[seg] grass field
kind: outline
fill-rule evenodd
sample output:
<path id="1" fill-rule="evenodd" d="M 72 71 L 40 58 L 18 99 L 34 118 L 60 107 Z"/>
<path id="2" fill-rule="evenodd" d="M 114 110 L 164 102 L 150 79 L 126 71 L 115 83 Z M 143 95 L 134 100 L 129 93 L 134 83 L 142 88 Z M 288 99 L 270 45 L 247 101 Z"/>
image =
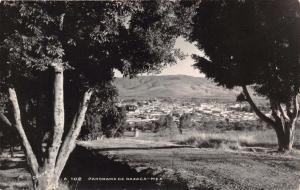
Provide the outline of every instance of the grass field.
<path id="1" fill-rule="evenodd" d="M 232 130 L 220 132 L 203 131 L 192 129 L 184 129 L 183 134 L 175 133 L 166 133 L 166 134 L 146 132 L 141 132 L 139 136 L 134 139 L 157 141 L 160 142 L 172 142 L 178 144 L 195 146 L 201 148 L 217 148 L 222 146 L 223 144 L 225 148 L 227 145 L 239 147 L 251 147 L 272 148 L 276 149 L 277 145 L 277 138 L 274 130 L 270 129 L 255 131 L 238 131 Z M 300 128 L 296 129 L 294 146 L 297 150 L 300 146 Z M 133 136 L 132 132 L 127 132 L 125 135 L 127 138 Z M 216 146 L 213 146 L 215 142 Z"/>

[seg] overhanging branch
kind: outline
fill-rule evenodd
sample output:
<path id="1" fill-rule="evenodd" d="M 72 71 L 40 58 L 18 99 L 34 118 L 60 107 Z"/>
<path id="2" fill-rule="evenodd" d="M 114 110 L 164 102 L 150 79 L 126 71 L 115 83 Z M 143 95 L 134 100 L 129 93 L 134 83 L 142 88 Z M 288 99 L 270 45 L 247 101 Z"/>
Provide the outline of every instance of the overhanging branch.
<path id="1" fill-rule="evenodd" d="M 246 97 L 247 102 L 248 102 L 253 110 L 259 118 L 269 124 L 274 127 L 275 126 L 275 122 L 270 118 L 265 115 L 265 114 L 260 111 L 252 99 L 247 89 L 246 85 L 244 85 L 243 87 L 242 85 L 243 92 Z"/>

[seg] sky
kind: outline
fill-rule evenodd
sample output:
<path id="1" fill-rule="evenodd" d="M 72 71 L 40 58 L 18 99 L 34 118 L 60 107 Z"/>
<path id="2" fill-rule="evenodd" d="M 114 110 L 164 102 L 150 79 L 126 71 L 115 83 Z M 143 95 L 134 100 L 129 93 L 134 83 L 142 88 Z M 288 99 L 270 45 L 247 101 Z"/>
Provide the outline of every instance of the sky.
<path id="1" fill-rule="evenodd" d="M 198 69 L 193 68 L 194 61 L 191 57 L 192 54 L 204 55 L 204 53 L 196 48 L 195 45 L 192 44 L 184 40 L 184 38 L 180 37 L 177 40 L 175 45 L 176 47 L 181 49 L 183 53 L 189 55 L 183 60 L 178 60 L 178 63 L 175 65 L 169 66 L 166 68 L 162 70 L 160 74 L 149 74 L 152 75 L 187 75 L 197 77 L 204 77 L 204 75 L 197 70 Z M 120 77 L 122 76 L 120 72 L 116 71 L 115 70 L 115 75 L 116 77 Z M 144 74 L 142 75 L 146 75 L 148 74 Z"/>

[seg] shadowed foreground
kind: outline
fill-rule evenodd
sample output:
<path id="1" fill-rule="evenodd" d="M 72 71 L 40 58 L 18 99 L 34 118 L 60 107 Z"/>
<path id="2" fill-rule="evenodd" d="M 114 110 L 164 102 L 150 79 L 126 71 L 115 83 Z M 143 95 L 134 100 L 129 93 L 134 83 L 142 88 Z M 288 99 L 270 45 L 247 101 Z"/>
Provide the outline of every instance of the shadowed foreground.
<path id="1" fill-rule="evenodd" d="M 127 139 L 119 139 L 117 140 L 105 140 L 89 142 L 80 142 L 78 147 L 72 154 L 70 159 L 64 171 L 62 180 L 70 186 L 70 189 L 187 189 L 248 189 L 281 189 L 291 190 L 299 188 L 300 170 L 300 158 L 298 154 L 290 155 L 280 155 L 274 152 L 263 152 L 257 153 L 233 151 L 226 151 L 219 149 L 202 149 L 185 146 L 180 146 L 169 143 L 156 142 Z M 20 158 L 11 160 L 7 159 L 1 159 L 0 184 L 0 189 L 22 189 L 28 187 L 30 183 L 30 177 L 25 169 L 25 161 Z"/>

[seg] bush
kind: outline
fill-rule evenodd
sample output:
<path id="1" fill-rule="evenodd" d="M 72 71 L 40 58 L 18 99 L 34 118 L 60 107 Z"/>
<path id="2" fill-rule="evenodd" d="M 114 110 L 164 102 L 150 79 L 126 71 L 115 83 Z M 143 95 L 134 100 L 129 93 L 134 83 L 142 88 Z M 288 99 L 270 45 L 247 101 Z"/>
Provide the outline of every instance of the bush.
<path id="1" fill-rule="evenodd" d="M 114 106 L 102 114 L 92 113 L 87 113 L 86 115 L 86 119 L 81 131 L 80 136 L 79 138 L 83 140 L 95 140 L 103 135 L 104 135 L 109 138 L 112 137 L 117 137 L 121 136 L 124 132 L 126 127 L 126 113 L 125 108 L 121 108 L 116 106 Z"/>
<path id="2" fill-rule="evenodd" d="M 237 141 L 229 138 L 225 138 L 221 136 L 217 136 L 217 134 L 214 135 L 216 136 L 211 136 L 203 137 L 199 136 L 197 137 L 193 136 L 185 140 L 179 142 L 179 144 L 184 145 L 188 145 L 193 146 L 199 148 L 205 148 L 224 149 L 222 150 L 230 149 L 237 150 L 239 146 Z"/>
<path id="3" fill-rule="evenodd" d="M 187 129 L 191 127 L 193 123 L 192 122 L 192 114 L 190 113 L 184 113 L 179 119 L 179 130 L 182 131 L 182 129 Z"/>
<path id="4" fill-rule="evenodd" d="M 126 128 L 126 111 L 124 107 L 117 107 L 115 106 L 105 114 L 104 115 L 101 120 L 102 127 L 102 131 L 105 136 L 109 138 L 110 137 L 117 137 L 122 136 Z"/>
<path id="5" fill-rule="evenodd" d="M 176 123 L 173 121 L 173 117 L 170 115 L 162 115 L 155 123 L 155 127 L 153 131 L 154 133 L 158 133 L 159 131 L 160 136 L 163 136 L 168 135 L 166 136 L 177 134 L 179 133 L 179 130 Z"/>
<path id="6" fill-rule="evenodd" d="M 151 121 L 153 122 L 146 122 L 135 124 L 135 125 L 130 127 L 130 129 L 133 128 L 135 128 L 141 131 L 150 131 L 152 132 L 156 130 L 157 126 L 155 121 Z"/>
<path id="7" fill-rule="evenodd" d="M 97 114 L 93 114 L 89 113 L 90 114 L 86 114 L 85 121 L 82 127 L 79 138 L 83 140 L 95 140 L 103 135 L 103 132 L 101 126 L 101 122 L 102 116 Z"/>

